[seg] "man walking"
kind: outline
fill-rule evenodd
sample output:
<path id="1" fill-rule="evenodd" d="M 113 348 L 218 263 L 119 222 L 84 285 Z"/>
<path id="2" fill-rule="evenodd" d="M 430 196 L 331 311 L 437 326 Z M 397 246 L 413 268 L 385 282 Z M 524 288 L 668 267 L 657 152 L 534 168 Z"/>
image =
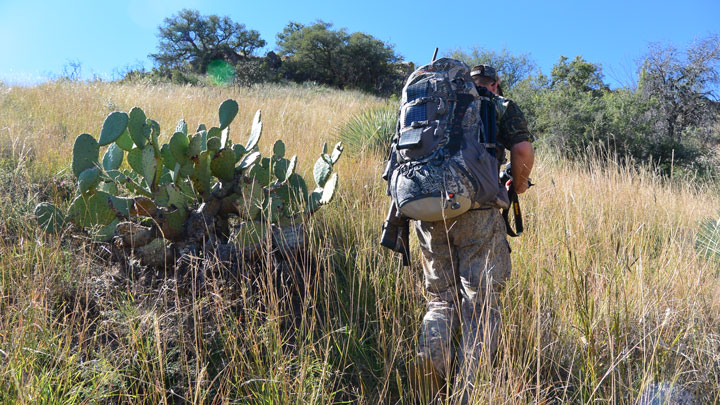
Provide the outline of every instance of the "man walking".
<path id="1" fill-rule="evenodd" d="M 423 319 L 418 345 L 418 370 L 429 398 L 435 398 L 443 384 L 454 379 L 454 388 L 447 386 L 445 391 L 461 402 L 467 402 L 472 394 L 480 364 L 491 362 L 497 349 L 501 324 L 499 308 L 500 293 L 511 271 L 510 251 L 506 236 L 506 226 L 496 204 L 474 208 L 455 218 L 437 222 L 414 221 L 422 253 L 422 262 L 426 289 L 430 297 L 426 314 Z M 498 122 L 488 125 L 498 125 L 498 145 L 510 150 L 515 189 L 518 194 L 526 191 L 534 157 L 530 134 L 521 111 L 514 103 L 494 94 L 499 84 L 499 78 L 493 67 L 483 65 L 472 69 L 471 74 L 480 94 L 497 104 Z"/>

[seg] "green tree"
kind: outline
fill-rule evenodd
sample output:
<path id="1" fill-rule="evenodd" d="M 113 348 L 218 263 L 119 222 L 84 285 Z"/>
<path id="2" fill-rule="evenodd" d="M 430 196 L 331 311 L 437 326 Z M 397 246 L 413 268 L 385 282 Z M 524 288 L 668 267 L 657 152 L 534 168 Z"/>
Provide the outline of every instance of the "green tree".
<path id="1" fill-rule="evenodd" d="M 460 49 L 450 52 L 449 57 L 455 59 L 461 60 L 468 64 L 470 67 L 481 64 L 487 64 L 492 66 L 497 70 L 500 77 L 502 86 L 504 91 L 511 91 L 522 80 L 527 78 L 536 70 L 536 66 L 535 62 L 531 60 L 529 54 L 516 54 L 512 53 L 505 48 L 500 51 L 490 50 L 476 46 L 467 52 Z"/>
<path id="2" fill-rule="evenodd" d="M 603 81 L 603 76 L 601 66 L 596 64 L 585 61 L 582 57 L 576 56 L 574 60 L 568 63 L 568 57 L 562 56 L 557 64 L 552 68 L 551 75 L 551 87 L 556 88 L 565 86 L 583 92 L 603 90 L 609 88 Z"/>
<path id="3" fill-rule="evenodd" d="M 353 88 L 376 93 L 387 93 L 397 90 L 398 63 L 401 59 L 395 53 L 392 46 L 368 34 L 357 32 L 350 34 L 345 29 L 333 30 L 331 23 L 320 21 L 308 26 L 291 21 L 277 37 L 278 53 L 285 58 L 282 68 L 289 79 L 300 82 L 309 80 L 340 88 Z"/>
<path id="4" fill-rule="evenodd" d="M 534 90 L 539 93 L 531 99 L 536 103 L 532 107 L 534 129 L 540 139 L 554 150 L 565 156 L 572 157 L 583 153 L 589 145 L 608 142 L 608 123 L 605 102 L 603 98 L 604 92 L 598 90 L 606 87 L 602 80 L 602 71 L 599 65 L 587 62 L 582 57 L 577 57 L 570 63 L 566 57 L 562 57 L 552 69 L 550 79 L 543 78 L 541 87 Z"/>
<path id="5" fill-rule="evenodd" d="M 234 22 L 228 17 L 220 17 L 216 15 L 203 16 L 196 10 L 183 9 L 176 15 L 165 19 L 163 24 L 159 28 L 159 36 L 158 52 L 150 55 L 158 65 L 168 68 L 178 68 L 187 66 L 195 73 L 205 73 L 209 64 L 214 60 L 223 60 L 233 65 L 243 58 L 249 56 L 256 50 L 267 44 L 256 30 L 246 30 L 245 25 Z"/>

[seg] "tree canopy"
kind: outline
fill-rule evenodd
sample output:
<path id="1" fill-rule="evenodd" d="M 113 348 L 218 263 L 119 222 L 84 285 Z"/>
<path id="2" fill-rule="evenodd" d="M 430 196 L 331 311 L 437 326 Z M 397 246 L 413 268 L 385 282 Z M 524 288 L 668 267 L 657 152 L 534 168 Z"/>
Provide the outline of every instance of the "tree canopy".
<path id="1" fill-rule="evenodd" d="M 261 39 L 258 31 L 246 29 L 245 25 L 234 22 L 228 17 L 220 17 L 216 15 L 203 16 L 196 10 L 183 9 L 178 14 L 164 20 L 164 24 L 159 27 L 159 36 L 158 52 L 150 55 L 161 67 L 174 68 L 189 66 L 193 72 L 204 73 L 211 62 L 217 59 L 221 59 L 233 64 L 241 59 L 250 55 L 256 50 L 266 45 L 265 41 Z"/>
<path id="2" fill-rule="evenodd" d="M 599 65 L 585 61 L 582 57 L 578 56 L 568 63 L 568 57 L 562 56 L 557 64 L 552 68 L 551 74 L 552 80 L 550 85 L 554 88 L 566 86 L 572 89 L 585 92 L 604 89 L 608 87 L 603 81 L 602 69 Z"/>
<path id="3" fill-rule="evenodd" d="M 382 92 L 392 85 L 398 74 L 397 62 L 401 59 L 395 53 L 392 46 L 368 34 L 359 32 L 349 33 L 345 29 L 333 30 L 331 23 L 319 21 L 311 25 L 305 25 L 291 21 L 277 37 L 277 46 L 279 54 L 284 58 L 283 69 L 288 77 L 296 81 L 312 81 L 342 88 L 355 88 L 372 92 Z"/>
<path id="4" fill-rule="evenodd" d="M 528 54 L 516 54 L 509 52 L 505 47 L 500 51 L 490 50 L 475 46 L 468 52 L 458 49 L 449 54 L 450 58 L 461 60 L 468 64 L 471 67 L 481 64 L 486 64 L 494 67 L 498 72 L 501 84 L 504 90 L 510 90 L 520 81 L 530 76 L 536 69 L 536 65 L 530 58 Z"/>

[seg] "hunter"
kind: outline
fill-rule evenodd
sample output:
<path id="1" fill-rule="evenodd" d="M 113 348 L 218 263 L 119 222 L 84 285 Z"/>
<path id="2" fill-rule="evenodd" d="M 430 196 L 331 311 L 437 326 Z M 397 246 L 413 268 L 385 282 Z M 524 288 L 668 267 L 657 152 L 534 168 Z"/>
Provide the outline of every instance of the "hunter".
<path id="1" fill-rule="evenodd" d="M 492 362 L 498 345 L 501 323 L 499 306 L 500 294 L 511 272 L 510 248 L 506 236 L 506 225 L 498 207 L 475 208 L 446 222 L 413 221 L 421 247 L 425 285 L 430 298 L 427 311 L 424 317 L 418 344 L 418 366 L 427 394 L 436 398 L 440 391 L 449 392 L 454 400 L 467 403 L 472 394 L 480 364 Z M 489 98 L 495 104 L 497 112 L 497 124 L 498 161 L 504 160 L 504 148 L 509 150 L 515 191 L 520 194 L 527 190 L 534 159 L 534 153 L 526 121 L 522 112 L 515 103 L 498 95 L 499 77 L 492 66 L 480 65 L 471 69 L 471 76 L 481 97 Z M 442 389 L 443 384 L 454 379 L 454 388 Z"/>

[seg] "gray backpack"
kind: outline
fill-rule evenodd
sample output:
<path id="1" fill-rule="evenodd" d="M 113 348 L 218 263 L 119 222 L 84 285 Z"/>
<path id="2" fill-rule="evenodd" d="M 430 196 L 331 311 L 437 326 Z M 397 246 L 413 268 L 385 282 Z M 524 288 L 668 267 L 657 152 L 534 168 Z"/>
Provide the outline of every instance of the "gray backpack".
<path id="1" fill-rule="evenodd" d="M 480 143 L 485 137 L 481 115 L 481 101 L 469 74 L 470 68 L 463 62 L 446 58 L 441 58 L 421 67 L 411 74 L 403 88 L 402 101 L 396 133 L 394 137 L 388 165 L 382 178 L 388 181 L 388 192 L 401 215 L 415 220 L 436 221 L 457 217 L 472 208 L 503 207 L 507 198 L 505 188 L 499 185 L 497 160 L 486 148 L 496 146 Z"/>

